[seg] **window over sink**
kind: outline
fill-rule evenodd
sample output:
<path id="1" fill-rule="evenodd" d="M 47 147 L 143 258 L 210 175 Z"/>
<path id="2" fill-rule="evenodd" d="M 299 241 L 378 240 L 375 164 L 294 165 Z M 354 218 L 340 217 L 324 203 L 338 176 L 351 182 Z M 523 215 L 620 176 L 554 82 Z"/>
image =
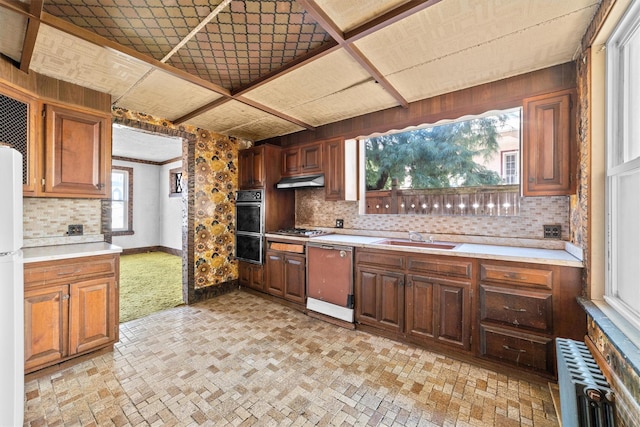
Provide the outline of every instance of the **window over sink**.
<path id="1" fill-rule="evenodd" d="M 507 110 L 493 111 L 477 116 L 469 116 L 366 137 L 360 139 L 365 185 L 364 212 L 368 214 L 425 214 L 448 215 L 517 215 L 519 211 L 520 185 L 521 122 L 522 108 L 515 108 Z"/>

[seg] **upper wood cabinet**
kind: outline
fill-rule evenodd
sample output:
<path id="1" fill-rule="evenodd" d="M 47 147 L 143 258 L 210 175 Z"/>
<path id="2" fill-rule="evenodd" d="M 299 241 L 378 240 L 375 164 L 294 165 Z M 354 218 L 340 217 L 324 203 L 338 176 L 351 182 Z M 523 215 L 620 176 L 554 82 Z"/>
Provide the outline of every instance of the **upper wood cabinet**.
<path id="1" fill-rule="evenodd" d="M 100 198 L 108 197 L 110 190 L 111 138 L 111 124 L 109 115 L 100 115 L 54 105 L 46 105 L 45 154 L 45 173 L 44 192 L 48 195 L 52 195 L 60 197 L 73 196 Z"/>
<path id="2" fill-rule="evenodd" d="M 325 200 L 329 200 L 336 201 L 345 199 L 345 168 L 344 139 L 334 139 L 324 142 L 324 163 L 325 185 Z"/>
<path id="3" fill-rule="evenodd" d="M 5 84 L 0 83 L 0 128 L 0 142 L 8 143 L 23 155 L 23 192 L 24 196 L 51 197 L 106 198 L 110 196 L 111 143 L 111 116 L 109 112 L 101 112 L 86 108 L 52 103 L 46 104 L 34 96 Z"/>
<path id="4" fill-rule="evenodd" d="M 569 195 L 575 193 L 576 184 L 574 176 L 576 168 L 575 141 L 575 122 L 573 110 L 575 94 L 574 90 L 567 90 L 524 99 L 523 104 L 523 166 L 522 193 L 526 196 L 538 196 Z"/>
<path id="5" fill-rule="evenodd" d="M 272 188 L 280 179 L 281 158 L 282 154 L 281 148 L 273 145 L 265 144 L 238 151 L 239 167 L 238 175 L 240 189 Z"/>
<path id="6" fill-rule="evenodd" d="M 8 144 L 22 154 L 23 158 L 23 195 L 34 195 L 36 188 L 37 145 L 36 136 L 36 119 L 39 109 L 37 100 L 32 97 L 1 83 L 0 84 L 0 125 L 0 143 Z"/>
<path id="7" fill-rule="evenodd" d="M 284 149 L 282 153 L 282 176 L 288 176 L 315 174 L 323 172 L 323 143 L 312 143 Z"/>

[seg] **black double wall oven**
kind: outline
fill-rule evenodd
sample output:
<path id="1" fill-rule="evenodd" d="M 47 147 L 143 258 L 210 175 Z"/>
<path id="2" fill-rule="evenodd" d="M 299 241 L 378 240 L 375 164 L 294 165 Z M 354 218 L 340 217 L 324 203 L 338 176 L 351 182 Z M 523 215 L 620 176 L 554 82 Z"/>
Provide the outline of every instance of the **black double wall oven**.
<path id="1" fill-rule="evenodd" d="M 263 264 L 264 220 L 264 191 L 260 189 L 254 190 L 242 190 L 237 192 L 236 197 L 236 231 L 235 236 L 236 242 L 235 246 L 237 259 L 243 261 L 259 264 Z"/>

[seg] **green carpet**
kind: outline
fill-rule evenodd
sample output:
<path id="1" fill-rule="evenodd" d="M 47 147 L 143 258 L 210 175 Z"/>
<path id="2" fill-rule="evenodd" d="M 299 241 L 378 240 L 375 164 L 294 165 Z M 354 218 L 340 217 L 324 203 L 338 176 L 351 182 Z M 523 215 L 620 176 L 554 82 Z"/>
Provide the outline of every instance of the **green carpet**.
<path id="1" fill-rule="evenodd" d="M 182 293 L 182 258 L 162 252 L 152 252 L 146 253 L 120 256 L 120 322 L 124 322 L 142 317 L 155 312 L 183 304 Z"/>

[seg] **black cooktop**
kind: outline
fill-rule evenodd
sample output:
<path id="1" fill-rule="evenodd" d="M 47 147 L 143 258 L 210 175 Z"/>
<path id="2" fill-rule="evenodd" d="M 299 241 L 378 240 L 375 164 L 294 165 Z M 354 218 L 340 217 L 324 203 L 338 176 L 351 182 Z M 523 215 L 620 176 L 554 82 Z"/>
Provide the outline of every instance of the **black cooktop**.
<path id="1" fill-rule="evenodd" d="M 325 231 L 316 229 L 294 228 L 287 229 L 283 229 L 272 232 L 275 234 L 303 237 L 315 237 L 323 235 L 332 234 L 332 233 Z"/>

